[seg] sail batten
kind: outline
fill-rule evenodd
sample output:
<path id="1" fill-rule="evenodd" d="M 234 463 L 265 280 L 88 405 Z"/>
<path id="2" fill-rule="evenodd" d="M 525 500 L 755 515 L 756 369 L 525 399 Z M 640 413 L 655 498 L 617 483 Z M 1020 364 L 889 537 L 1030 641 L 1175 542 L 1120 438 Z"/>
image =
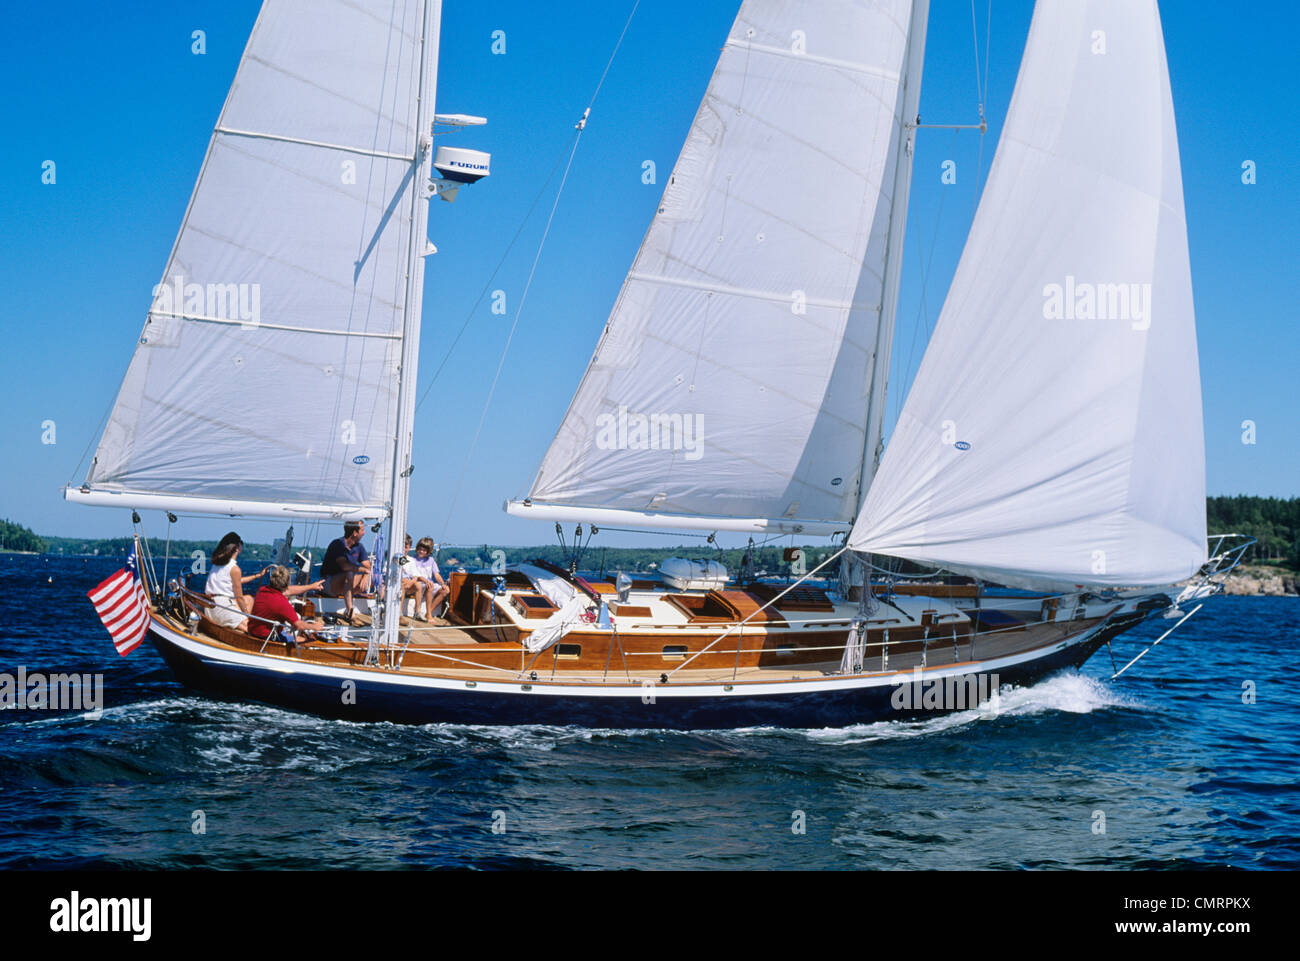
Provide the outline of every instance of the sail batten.
<path id="1" fill-rule="evenodd" d="M 790 293 L 759 288 L 744 288 L 734 287 L 724 284 L 636 271 L 628 274 L 628 279 L 632 280 L 727 294 L 735 296 L 777 302 L 788 306 L 790 302 Z M 862 303 L 851 300 L 839 300 L 805 296 L 804 301 L 807 305 L 824 307 L 840 310 L 853 310 L 878 312 L 880 308 L 878 303 Z"/>
<path id="2" fill-rule="evenodd" d="M 855 516 L 877 337 L 887 281 L 886 257 L 899 163 L 911 163 L 904 149 L 910 130 L 902 93 L 920 0 L 816 4 L 782 0 L 749 0 L 742 4 L 659 205 L 570 407 L 529 488 L 527 516 L 570 516 L 582 510 L 697 519 L 700 530 L 729 518 L 742 525 L 782 525 L 795 515 L 845 529 Z"/>
<path id="3" fill-rule="evenodd" d="M 347 337 L 393 339 L 400 339 L 402 335 L 398 333 L 340 330 L 270 323 L 263 320 L 258 322 L 256 326 L 260 329 L 289 331 L 293 332 Z M 220 317 L 155 310 L 150 313 L 152 317 L 184 320 L 202 323 L 224 324 L 246 328 L 250 326 L 247 322 L 238 318 Z"/>
<path id="4" fill-rule="evenodd" d="M 1204 448 L 1198 358 L 1178 147 L 1159 15 L 1154 0 L 1081 0 L 1037 5 L 1007 119 L 972 228 L 932 338 L 849 541 L 855 550 L 896 556 L 1005 584 L 1038 588 L 1168 585 L 1191 575 L 1206 561 Z"/>

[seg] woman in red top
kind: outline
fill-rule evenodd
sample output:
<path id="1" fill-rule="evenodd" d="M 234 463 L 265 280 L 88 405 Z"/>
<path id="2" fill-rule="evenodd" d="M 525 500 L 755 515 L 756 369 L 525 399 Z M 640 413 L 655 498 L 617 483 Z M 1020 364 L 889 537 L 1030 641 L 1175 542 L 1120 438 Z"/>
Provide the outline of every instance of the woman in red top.
<path id="1" fill-rule="evenodd" d="M 320 587 L 319 583 L 291 589 L 289 571 L 285 566 L 277 565 L 270 569 L 268 578 L 269 584 L 260 589 L 253 602 L 248 630 L 255 638 L 264 639 L 269 636 L 273 625 L 266 621 L 276 621 L 288 623 L 297 631 L 313 631 L 324 627 L 323 622 L 316 620 L 309 621 L 300 619 L 297 612 L 287 598 L 286 593 L 298 593 Z"/>

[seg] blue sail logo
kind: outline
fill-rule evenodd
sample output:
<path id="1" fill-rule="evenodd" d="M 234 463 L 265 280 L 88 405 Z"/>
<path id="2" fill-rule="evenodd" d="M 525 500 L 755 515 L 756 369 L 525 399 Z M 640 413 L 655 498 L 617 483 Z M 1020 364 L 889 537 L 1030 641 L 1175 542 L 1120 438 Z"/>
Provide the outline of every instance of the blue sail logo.
<path id="1" fill-rule="evenodd" d="M 359 455 L 353 458 L 353 463 L 357 465 L 363 465 L 368 464 L 370 460 L 369 456 L 365 455 Z"/>
<path id="2" fill-rule="evenodd" d="M 972 445 L 968 442 L 964 441 L 958 441 L 953 444 L 955 448 L 961 451 L 966 451 L 970 449 Z"/>

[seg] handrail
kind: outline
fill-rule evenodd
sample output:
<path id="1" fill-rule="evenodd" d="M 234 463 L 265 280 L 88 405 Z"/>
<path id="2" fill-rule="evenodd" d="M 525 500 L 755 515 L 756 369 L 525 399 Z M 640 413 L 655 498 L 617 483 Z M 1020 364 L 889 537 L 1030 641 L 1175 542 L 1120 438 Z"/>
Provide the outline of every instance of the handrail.
<path id="1" fill-rule="evenodd" d="M 1207 560 L 1192 577 L 1175 599 L 1175 604 L 1198 597 L 1210 596 L 1224 590 L 1226 576 L 1241 564 L 1245 551 L 1259 541 L 1253 536 L 1235 533 L 1208 535 L 1207 540 Z M 1224 543 L 1234 538 L 1243 538 L 1242 542 L 1224 550 Z"/>
<path id="2" fill-rule="evenodd" d="M 753 611 L 734 627 L 729 629 L 700 651 L 693 655 L 671 671 L 665 672 L 665 676 L 670 676 L 683 668 L 697 657 L 706 652 L 714 645 L 736 630 L 741 628 L 752 618 L 766 609 L 821 569 L 837 559 L 849 549 L 844 546 L 829 557 L 816 567 L 802 576 L 761 606 Z"/>
<path id="3" fill-rule="evenodd" d="M 472 669 L 505 674 L 521 678 L 529 668 L 518 670 L 452 656 L 474 650 L 472 646 L 446 646 L 435 649 L 416 647 L 407 649 L 405 653 L 411 653 L 457 664 L 463 664 Z M 735 649 L 726 648 L 715 650 L 716 646 L 732 632 L 723 632 L 704 648 L 696 652 L 668 673 L 673 674 L 683 669 L 692 661 L 704 653 L 711 652 L 720 655 L 755 653 L 770 649 L 746 647 L 739 643 Z M 1039 622 L 1019 622 L 1015 624 L 979 632 L 969 631 L 960 639 L 967 643 L 972 651 L 976 640 L 991 637 L 997 634 L 1023 630 Z M 896 649 L 901 645 L 921 644 L 923 649 L 928 641 L 938 640 L 934 637 L 928 638 L 922 637 L 890 640 L 866 641 L 864 636 L 863 651 L 886 648 L 891 643 Z M 411 633 L 455 631 L 464 634 L 477 629 L 472 627 L 430 625 L 426 627 L 411 627 L 402 629 Z M 837 643 L 832 645 L 800 646 L 790 648 L 792 654 L 806 654 L 819 651 L 834 652 L 842 651 L 844 645 Z M 608 666 L 603 679 L 596 672 L 590 675 L 576 672 L 564 672 L 563 679 L 567 682 L 581 682 L 589 679 L 597 683 L 607 682 Z M 662 658 L 662 651 L 626 651 L 620 643 L 620 654 L 626 666 L 628 658 L 640 656 Z M 788 665 L 776 665 L 760 668 L 756 666 L 744 670 L 780 671 L 787 667 L 795 669 L 807 667 L 809 662 L 798 662 Z M 206 596 L 181 586 L 181 593 L 190 597 L 209 600 Z M 334 645 L 332 650 L 361 650 L 360 645 Z M 357 634 L 363 636 L 374 627 L 356 628 Z M 282 623 L 247 615 L 251 618 L 270 624 Z M 898 618 L 889 618 L 889 623 L 899 623 Z M 834 658 L 828 658 L 826 662 L 811 662 L 816 663 L 829 663 Z M 732 679 L 736 679 L 736 672 L 732 670 Z M 744 622 L 737 622 L 737 626 L 742 626 Z M 540 658 L 545 652 L 538 652 Z M 890 673 L 887 669 L 882 673 Z"/>

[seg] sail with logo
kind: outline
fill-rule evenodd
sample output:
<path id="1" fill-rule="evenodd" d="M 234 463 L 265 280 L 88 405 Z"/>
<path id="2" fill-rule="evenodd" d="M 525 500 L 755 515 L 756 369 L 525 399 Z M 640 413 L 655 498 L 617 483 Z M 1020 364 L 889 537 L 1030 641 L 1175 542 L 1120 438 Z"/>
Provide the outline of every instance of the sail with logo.
<path id="1" fill-rule="evenodd" d="M 410 244 L 424 244 L 418 205 L 427 202 L 418 174 L 417 105 L 432 103 L 433 68 L 422 69 L 427 4 L 369 0 L 329 4 L 328 16 L 307 0 L 278 0 L 264 5 L 213 133 L 193 194 L 85 483 L 66 492 L 69 500 L 104 505 L 247 515 L 370 518 L 387 516 L 391 505 L 405 324 L 417 328 L 422 269 L 407 270 Z"/>
<path id="2" fill-rule="evenodd" d="M 526 497 L 507 504 L 508 511 L 525 517 L 751 531 L 847 532 L 878 451 L 911 164 L 911 151 L 928 5 L 910 0 L 877 3 L 746 2 L 739 11 L 646 237 L 628 273 L 591 362 Z"/>
<path id="3" fill-rule="evenodd" d="M 1171 584 L 1193 574 L 1206 560 L 1205 478 L 1200 383 L 1179 154 L 1159 13 L 1154 2 L 1090 1 L 1037 4 L 1010 110 L 973 226 L 933 336 L 848 544 L 855 550 L 897 556 L 1006 584 L 1042 588 Z"/>

